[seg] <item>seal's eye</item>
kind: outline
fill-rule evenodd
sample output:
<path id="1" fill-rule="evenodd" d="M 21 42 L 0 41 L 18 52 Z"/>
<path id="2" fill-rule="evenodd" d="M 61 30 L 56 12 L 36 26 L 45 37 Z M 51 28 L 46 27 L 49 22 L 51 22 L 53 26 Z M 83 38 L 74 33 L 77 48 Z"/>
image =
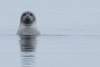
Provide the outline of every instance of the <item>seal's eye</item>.
<path id="1" fill-rule="evenodd" d="M 30 16 L 33 16 L 32 12 L 31 14 L 30 12 Z"/>
<path id="2" fill-rule="evenodd" d="M 23 16 L 26 16 L 26 13 L 24 13 Z"/>

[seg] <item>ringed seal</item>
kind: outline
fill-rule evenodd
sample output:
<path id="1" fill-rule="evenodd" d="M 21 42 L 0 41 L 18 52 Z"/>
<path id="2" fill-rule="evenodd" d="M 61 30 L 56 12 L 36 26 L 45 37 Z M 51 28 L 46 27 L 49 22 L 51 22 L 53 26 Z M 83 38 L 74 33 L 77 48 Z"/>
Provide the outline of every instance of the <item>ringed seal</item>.
<path id="1" fill-rule="evenodd" d="M 35 15 L 31 12 L 29 11 L 25 11 L 27 12 L 24 12 L 21 16 L 19 28 L 17 32 L 17 35 L 23 36 L 21 35 L 25 36 L 23 35 L 27 36 L 25 35 L 32 36 L 30 35 L 36 36 L 40 35 L 40 32 L 37 26 L 36 19 Z"/>

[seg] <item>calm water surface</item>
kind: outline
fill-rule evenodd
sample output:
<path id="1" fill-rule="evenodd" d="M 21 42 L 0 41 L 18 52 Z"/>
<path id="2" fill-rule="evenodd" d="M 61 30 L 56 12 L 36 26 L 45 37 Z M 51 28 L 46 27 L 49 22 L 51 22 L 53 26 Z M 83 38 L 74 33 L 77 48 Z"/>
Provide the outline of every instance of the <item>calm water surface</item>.
<path id="1" fill-rule="evenodd" d="M 93 66 L 99 67 L 100 65 L 100 48 L 100 38 L 99 34 L 98 36 L 89 35 L 91 36 L 81 35 L 69 35 L 63 36 L 59 35 L 55 36 L 49 35 L 48 36 L 44 35 L 46 36 L 41 36 L 36 39 L 22 39 L 17 36 L 1 36 L 2 40 L 0 40 L 1 47 L 0 48 L 0 54 L 1 52 L 0 59 L 1 59 L 0 62 L 1 62 L 0 65 L 4 67 L 22 67 L 63 67 L 82 67 L 95 67 Z M 10 39 L 7 39 L 8 38 Z"/>

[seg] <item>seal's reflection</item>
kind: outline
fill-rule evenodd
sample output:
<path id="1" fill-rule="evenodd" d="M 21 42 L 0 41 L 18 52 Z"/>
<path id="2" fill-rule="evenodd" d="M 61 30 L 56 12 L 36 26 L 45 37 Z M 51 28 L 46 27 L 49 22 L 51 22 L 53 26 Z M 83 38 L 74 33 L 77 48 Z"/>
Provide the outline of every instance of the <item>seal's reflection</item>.
<path id="1" fill-rule="evenodd" d="M 21 53 L 22 63 L 22 67 L 34 67 L 34 63 L 35 55 L 34 56 L 36 47 L 37 42 L 35 38 L 32 36 L 21 36 L 20 39 Z"/>

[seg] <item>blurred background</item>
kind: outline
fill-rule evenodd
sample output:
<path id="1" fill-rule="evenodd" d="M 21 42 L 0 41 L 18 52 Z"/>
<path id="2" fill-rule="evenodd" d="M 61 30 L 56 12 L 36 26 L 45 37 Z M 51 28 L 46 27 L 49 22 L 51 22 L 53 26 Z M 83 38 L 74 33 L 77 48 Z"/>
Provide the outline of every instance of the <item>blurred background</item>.
<path id="1" fill-rule="evenodd" d="M 65 34 L 72 34 L 92 35 L 98 35 L 100 34 L 99 30 L 100 26 L 100 21 L 99 19 L 100 15 L 99 11 L 100 13 L 100 1 L 98 0 L 81 0 L 69 0 L 71 1 L 65 0 L 34 0 L 35 1 L 31 0 L 27 1 L 28 0 L 21 0 L 23 1 L 17 0 L 1 0 L 0 3 L 0 19 L 2 24 L 0 24 L 0 28 L 1 32 L 0 33 L 3 34 L 7 33 L 7 35 L 9 30 L 9 34 L 13 35 L 14 34 L 15 34 L 17 30 L 19 25 L 20 19 L 21 14 L 25 11 L 32 11 L 36 16 L 38 25 L 43 35 L 44 34 L 57 34 L 61 35 Z"/>

